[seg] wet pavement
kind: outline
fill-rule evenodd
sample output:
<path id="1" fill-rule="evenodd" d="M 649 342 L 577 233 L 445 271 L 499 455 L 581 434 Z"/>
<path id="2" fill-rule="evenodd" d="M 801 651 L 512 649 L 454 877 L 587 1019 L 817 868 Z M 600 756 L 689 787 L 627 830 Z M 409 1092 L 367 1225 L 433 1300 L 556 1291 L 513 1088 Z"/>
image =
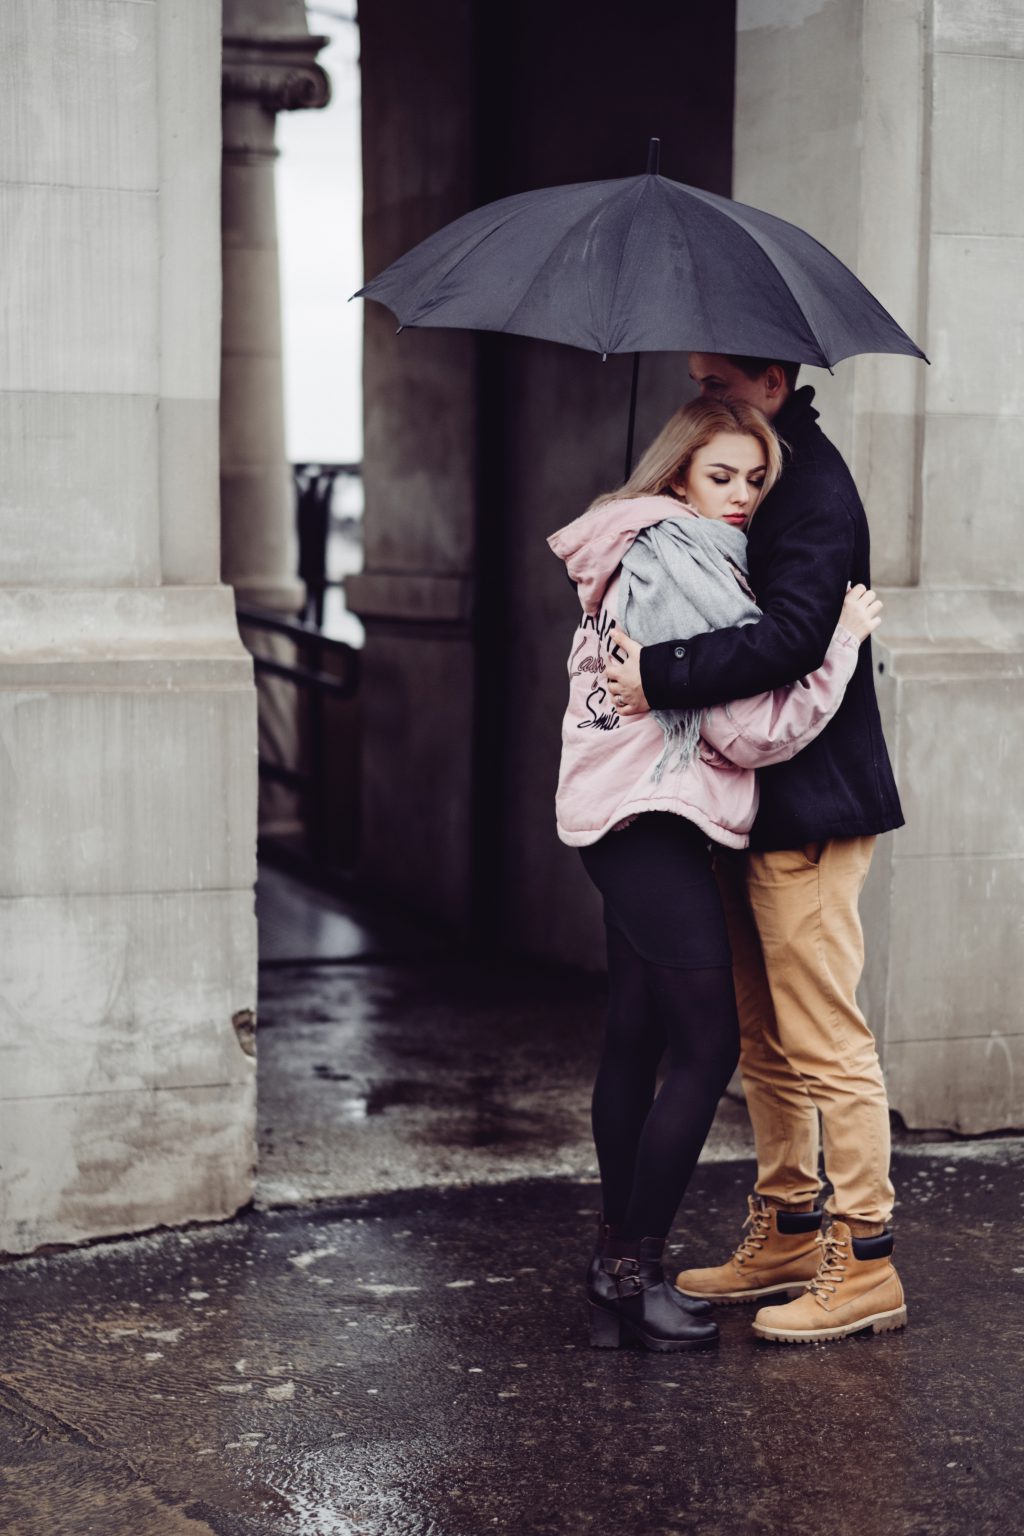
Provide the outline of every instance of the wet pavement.
<path id="1" fill-rule="evenodd" d="M 1020 1373 L 1024 1332 L 1024 1140 L 904 1144 L 896 1154 L 898 1264 L 907 1289 L 911 1323 L 905 1332 L 795 1348 L 755 1341 L 748 1308 L 721 1308 L 719 1349 L 680 1357 L 588 1349 L 580 1286 L 596 1200 L 582 1104 L 600 985 L 549 973 L 481 974 L 429 945 L 374 963 L 391 941 L 353 927 L 346 963 L 290 966 L 286 932 L 265 979 L 260 1050 L 266 1205 L 221 1226 L 155 1234 L 0 1266 L 0 1530 L 8 1536 L 544 1536 L 572 1532 L 750 1536 L 1009 1535 L 1024 1528 Z M 734 1245 L 750 1177 L 738 1105 L 727 1105 L 711 1157 L 700 1165 L 674 1236 L 680 1264 L 716 1262 Z"/>
<path id="2" fill-rule="evenodd" d="M 590 1230 L 593 1188 L 560 1179 L 454 1191 L 402 1192 L 312 1212 L 253 1213 L 223 1228 L 151 1237 L 11 1265 L 0 1273 L 5 1329 L 0 1351 L 0 1423 L 7 1480 L 0 1502 L 6 1535 L 218 1532 L 218 1536 L 473 1536 L 582 1531 L 770 1533 L 1003 1533 L 1021 1530 L 1021 1275 L 1021 1149 L 990 1142 L 933 1156 L 913 1149 L 896 1158 L 902 1192 L 898 1257 L 911 1304 L 906 1332 L 793 1349 L 754 1341 L 748 1308 L 721 1309 L 718 1351 L 675 1357 L 588 1349 L 578 1282 Z M 701 1169 L 683 1215 L 681 1260 L 712 1262 L 730 1245 L 748 1178 L 747 1166 L 719 1161 Z"/>

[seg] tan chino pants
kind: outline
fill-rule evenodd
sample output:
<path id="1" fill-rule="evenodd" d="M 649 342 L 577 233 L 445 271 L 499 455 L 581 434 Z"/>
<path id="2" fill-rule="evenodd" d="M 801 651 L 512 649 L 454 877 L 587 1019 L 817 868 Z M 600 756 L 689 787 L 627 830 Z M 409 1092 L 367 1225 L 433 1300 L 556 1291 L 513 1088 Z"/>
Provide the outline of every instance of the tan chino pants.
<path id="1" fill-rule="evenodd" d="M 873 836 L 816 842 L 794 850 L 719 855 L 716 866 L 729 926 L 741 1033 L 741 1072 L 755 1137 L 758 1165 L 756 1193 L 783 1203 L 809 1202 L 818 1197 L 819 1111 L 823 1135 L 825 1172 L 835 1188 L 827 1203 L 832 1212 L 860 1221 L 886 1223 L 892 1212 L 894 1190 L 889 1178 L 890 1138 L 887 1097 L 873 1036 L 854 998 L 865 960 L 858 901 L 872 859 Z"/>

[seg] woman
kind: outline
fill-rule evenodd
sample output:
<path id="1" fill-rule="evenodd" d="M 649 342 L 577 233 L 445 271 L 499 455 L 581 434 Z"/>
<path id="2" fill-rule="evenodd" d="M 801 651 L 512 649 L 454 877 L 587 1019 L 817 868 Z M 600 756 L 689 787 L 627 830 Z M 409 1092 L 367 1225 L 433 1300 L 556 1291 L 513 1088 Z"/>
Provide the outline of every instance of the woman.
<path id="1" fill-rule="evenodd" d="M 586 870 L 604 897 L 609 979 L 608 1029 L 593 1095 L 593 1126 L 602 1186 L 602 1226 L 588 1281 L 592 1344 L 617 1348 L 624 1331 L 649 1349 L 672 1350 L 709 1345 L 718 1339 L 708 1303 L 683 1297 L 664 1277 L 660 1260 L 666 1237 L 738 1057 L 739 1037 L 726 926 L 711 866 L 711 845 L 744 848 L 758 806 L 755 768 L 788 758 L 816 736 L 835 712 L 855 667 L 859 643 L 880 623 L 878 599 L 860 587 L 849 594 L 821 669 L 795 685 L 707 711 L 618 716 L 603 677 L 616 625 L 642 643 L 756 620 L 760 614 L 745 580 L 745 526 L 781 470 L 781 447 L 766 419 L 748 404 L 701 399 L 675 413 L 620 491 L 598 499 L 585 514 L 548 540 L 576 585 L 584 612 L 569 657 L 570 698 L 564 719 L 556 809 L 559 837 L 580 850 Z M 656 1095 L 657 1068 L 667 1051 L 667 1073 Z"/>

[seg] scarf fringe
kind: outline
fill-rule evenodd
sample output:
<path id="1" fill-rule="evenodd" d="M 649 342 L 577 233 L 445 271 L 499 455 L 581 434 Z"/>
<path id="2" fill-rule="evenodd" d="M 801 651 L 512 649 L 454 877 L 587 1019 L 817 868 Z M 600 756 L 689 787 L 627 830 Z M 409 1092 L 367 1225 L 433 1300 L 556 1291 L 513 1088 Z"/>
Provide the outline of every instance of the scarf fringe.
<path id="1" fill-rule="evenodd" d="M 704 710 L 685 710 L 652 711 L 664 734 L 663 750 L 651 774 L 652 783 L 660 783 L 665 772 L 680 772 L 688 766 L 698 749 L 704 715 Z"/>

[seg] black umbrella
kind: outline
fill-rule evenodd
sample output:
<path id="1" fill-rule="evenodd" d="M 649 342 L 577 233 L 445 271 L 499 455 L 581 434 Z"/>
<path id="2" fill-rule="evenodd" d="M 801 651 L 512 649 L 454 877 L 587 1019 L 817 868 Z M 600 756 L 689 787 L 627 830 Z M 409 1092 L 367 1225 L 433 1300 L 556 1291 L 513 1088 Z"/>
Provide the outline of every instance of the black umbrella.
<path id="1" fill-rule="evenodd" d="M 902 353 L 925 359 L 920 349 L 845 266 L 809 234 L 783 220 L 727 198 L 669 180 L 658 174 L 658 140 L 652 140 L 645 176 L 555 187 L 509 197 L 470 212 L 415 246 L 356 294 L 383 303 L 404 327 L 451 327 L 513 333 L 566 343 L 602 354 L 634 353 L 626 468 L 630 472 L 640 352 L 693 351 L 770 357 L 826 367 L 859 353 Z"/>

